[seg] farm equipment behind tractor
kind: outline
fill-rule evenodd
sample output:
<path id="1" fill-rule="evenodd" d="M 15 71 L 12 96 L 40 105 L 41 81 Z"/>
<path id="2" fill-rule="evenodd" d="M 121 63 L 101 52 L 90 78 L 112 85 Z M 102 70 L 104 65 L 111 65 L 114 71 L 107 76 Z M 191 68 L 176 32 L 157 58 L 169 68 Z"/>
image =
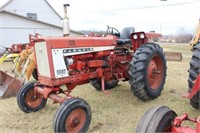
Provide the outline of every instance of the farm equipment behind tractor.
<path id="1" fill-rule="evenodd" d="M 33 40 L 36 38 L 37 38 L 41 35 L 37 33 L 35 35 L 29 34 L 29 43 L 25 43 L 13 44 L 12 43 L 11 48 L 3 48 L 6 50 L 2 53 L 5 53 L 1 56 L 0 60 L 0 64 L 7 60 L 7 59 L 11 58 L 15 58 L 19 56 L 19 52 L 20 54 L 23 50 L 32 48 L 34 44 Z"/>
<path id="2" fill-rule="evenodd" d="M 29 43 L 23 44 L 13 44 L 11 48 L 8 50 L 8 54 L 4 54 L 0 59 L 0 64 L 4 62 L 6 60 L 11 57 L 15 58 L 14 61 L 13 74 L 10 73 L 6 71 L 0 70 L 0 98 L 7 98 L 12 96 L 16 96 L 19 90 L 20 89 L 24 82 L 24 75 L 25 73 L 28 80 L 33 71 L 34 76 L 36 72 L 34 71 L 35 65 L 33 69 L 30 69 L 34 61 L 33 61 L 31 65 L 31 60 L 34 60 L 33 50 L 33 46 L 34 44 L 33 40 L 40 37 L 42 35 L 35 33 L 37 34 L 33 35 L 29 34 Z"/>
<path id="3" fill-rule="evenodd" d="M 136 132 L 139 133 L 150 133 L 163 132 L 184 133 L 200 133 L 200 116 L 197 118 L 190 118 L 188 114 L 186 112 L 184 115 L 180 116 L 177 117 L 177 115 L 174 111 L 169 108 L 165 106 L 160 106 L 162 107 L 156 107 L 152 108 L 145 113 L 139 122 Z M 190 99 L 190 103 L 194 108 L 199 109 L 200 109 L 200 62 L 200 21 L 199 19 L 199 23 L 196 29 L 196 31 L 190 45 L 193 53 L 190 63 L 189 73 L 188 84 L 188 89 L 189 87 L 188 93 L 183 96 Z M 196 123 L 196 128 L 192 128 L 188 126 L 182 126 L 181 124 L 186 121 Z"/>
<path id="4" fill-rule="evenodd" d="M 91 118 L 91 110 L 89 104 L 83 99 L 74 97 L 70 95 L 73 89 L 78 85 L 89 83 L 96 89 L 108 93 L 107 90 L 116 87 L 119 81 L 129 81 L 133 94 L 140 99 L 144 101 L 156 98 L 160 95 L 164 85 L 166 76 L 166 62 L 162 48 L 157 44 L 148 42 L 147 36 L 153 35 L 153 33 L 135 32 L 133 27 L 124 28 L 121 33 L 116 28 L 108 27 L 106 36 L 100 37 L 72 37 L 68 36 L 64 37 L 57 37 L 39 38 L 34 40 L 35 44 L 34 47 L 37 73 L 38 77 L 38 81 L 25 84 L 20 90 L 17 97 L 17 102 L 20 109 L 26 113 L 35 112 L 44 108 L 48 98 L 52 99 L 56 103 L 62 104 L 55 114 L 53 125 L 55 132 L 86 132 L 90 124 Z M 58 96 L 63 93 L 65 97 Z"/>

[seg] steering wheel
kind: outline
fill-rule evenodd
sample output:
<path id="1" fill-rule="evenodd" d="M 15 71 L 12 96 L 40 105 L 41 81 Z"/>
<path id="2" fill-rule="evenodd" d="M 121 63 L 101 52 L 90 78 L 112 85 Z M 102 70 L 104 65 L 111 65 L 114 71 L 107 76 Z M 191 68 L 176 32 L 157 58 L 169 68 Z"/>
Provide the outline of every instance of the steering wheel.
<path id="1" fill-rule="evenodd" d="M 114 35 L 119 37 L 120 35 L 120 33 L 116 28 L 107 26 L 107 28 L 106 33 L 109 34 Z"/>

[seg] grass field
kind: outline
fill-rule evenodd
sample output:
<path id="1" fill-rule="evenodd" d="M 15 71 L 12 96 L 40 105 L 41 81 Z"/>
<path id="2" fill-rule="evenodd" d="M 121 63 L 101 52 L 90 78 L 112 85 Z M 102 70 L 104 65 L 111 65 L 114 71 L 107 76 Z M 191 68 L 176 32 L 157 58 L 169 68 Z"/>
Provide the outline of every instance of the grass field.
<path id="1" fill-rule="evenodd" d="M 160 97 L 151 101 L 145 102 L 141 101 L 134 96 L 133 95 L 130 89 L 130 86 L 128 82 L 120 82 L 118 86 L 114 89 L 109 91 L 111 94 L 107 95 L 101 92 L 97 92 L 90 84 L 79 86 L 73 91 L 72 95 L 77 96 L 86 100 L 90 104 L 92 111 L 92 120 L 88 132 L 93 133 L 97 132 L 100 133 L 130 133 L 135 131 L 138 121 L 146 110 L 150 108 L 155 106 L 162 105 L 168 106 L 174 110 L 180 115 L 187 112 L 193 117 L 197 117 L 199 115 L 199 111 L 192 108 L 189 103 L 189 100 L 181 97 L 186 91 L 187 93 L 188 85 L 187 81 L 188 75 L 189 61 L 192 54 L 190 50 L 189 45 L 177 44 L 161 44 L 165 51 L 177 51 L 182 52 L 183 58 L 183 62 L 167 62 L 167 68 L 168 66 L 167 74 L 166 83 L 163 91 Z M 21 111 L 18 107 L 15 97 L 4 100 L 0 98 L 0 133 L 16 132 L 17 133 L 36 133 L 34 132 L 43 133 L 49 133 L 53 132 L 52 126 L 54 114 L 59 106 L 58 104 L 52 104 L 50 99 L 44 109 L 40 111 L 33 113 L 26 114 Z M 6 69 L 11 69 L 11 63 L 3 63 L 0 67 Z"/>

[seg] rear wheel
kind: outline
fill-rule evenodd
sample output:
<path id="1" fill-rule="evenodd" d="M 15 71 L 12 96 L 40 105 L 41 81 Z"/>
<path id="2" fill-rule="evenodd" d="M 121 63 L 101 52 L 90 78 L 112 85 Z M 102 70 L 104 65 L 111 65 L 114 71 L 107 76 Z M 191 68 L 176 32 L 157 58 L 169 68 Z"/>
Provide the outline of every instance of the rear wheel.
<path id="1" fill-rule="evenodd" d="M 114 88 L 118 85 L 118 80 L 112 79 L 114 80 L 106 81 L 105 82 L 105 88 L 106 90 Z M 101 90 L 102 89 L 101 80 L 99 79 L 92 79 L 90 82 L 91 85 L 97 90 Z"/>
<path id="2" fill-rule="evenodd" d="M 190 63 L 189 73 L 188 82 L 189 92 L 190 92 L 194 84 L 193 81 L 196 79 L 200 72 L 200 43 L 198 43 L 193 49 L 193 53 Z M 199 92 L 190 99 L 190 103 L 194 108 L 199 109 L 200 109 L 200 102 L 199 104 L 200 96 L 200 92 L 198 91 Z"/>
<path id="3" fill-rule="evenodd" d="M 44 99 L 42 94 L 38 93 L 36 93 L 34 89 L 34 84 L 37 82 L 30 82 L 32 83 L 28 83 L 22 87 L 18 93 L 17 98 L 17 102 L 19 107 L 22 111 L 26 113 L 35 112 L 42 109 L 46 105 L 47 99 Z"/>
<path id="4" fill-rule="evenodd" d="M 172 132 L 172 123 L 174 119 L 177 115 L 174 111 L 165 106 L 160 106 L 162 107 L 156 107 L 152 108 L 146 112 L 140 120 L 138 125 L 136 129 L 136 133 L 149 133 L 166 132 Z"/>
<path id="5" fill-rule="evenodd" d="M 164 54 L 162 48 L 157 44 L 153 43 L 149 43 L 144 45 L 137 49 L 133 56 L 132 60 L 130 63 L 129 72 L 128 70 L 129 76 L 129 82 L 131 85 L 131 89 L 135 96 L 136 96 L 140 99 L 145 101 L 146 100 L 154 99 L 154 98 L 158 97 L 163 89 L 166 77 L 166 62 Z"/>
<path id="6" fill-rule="evenodd" d="M 78 98 L 73 98 L 64 102 L 57 111 L 55 116 L 53 124 L 54 132 L 58 133 L 62 132 L 75 133 L 81 132 L 85 132 L 88 130 L 91 120 L 91 111 L 90 107 L 87 102 L 82 99 Z"/>

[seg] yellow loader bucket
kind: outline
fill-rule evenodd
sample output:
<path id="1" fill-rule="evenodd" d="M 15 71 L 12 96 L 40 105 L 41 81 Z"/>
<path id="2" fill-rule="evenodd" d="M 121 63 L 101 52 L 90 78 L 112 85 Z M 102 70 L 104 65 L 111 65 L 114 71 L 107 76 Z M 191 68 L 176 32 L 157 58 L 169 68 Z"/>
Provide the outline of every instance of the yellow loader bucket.
<path id="1" fill-rule="evenodd" d="M 5 72 L 1 70 L 0 71 L 0 98 L 5 99 L 3 98 L 8 98 L 14 96 L 16 96 L 19 90 L 23 84 L 22 83 L 17 77 L 5 71 Z"/>
<path id="2" fill-rule="evenodd" d="M 169 61 L 182 61 L 182 53 L 180 52 L 164 52 L 166 60 Z"/>

